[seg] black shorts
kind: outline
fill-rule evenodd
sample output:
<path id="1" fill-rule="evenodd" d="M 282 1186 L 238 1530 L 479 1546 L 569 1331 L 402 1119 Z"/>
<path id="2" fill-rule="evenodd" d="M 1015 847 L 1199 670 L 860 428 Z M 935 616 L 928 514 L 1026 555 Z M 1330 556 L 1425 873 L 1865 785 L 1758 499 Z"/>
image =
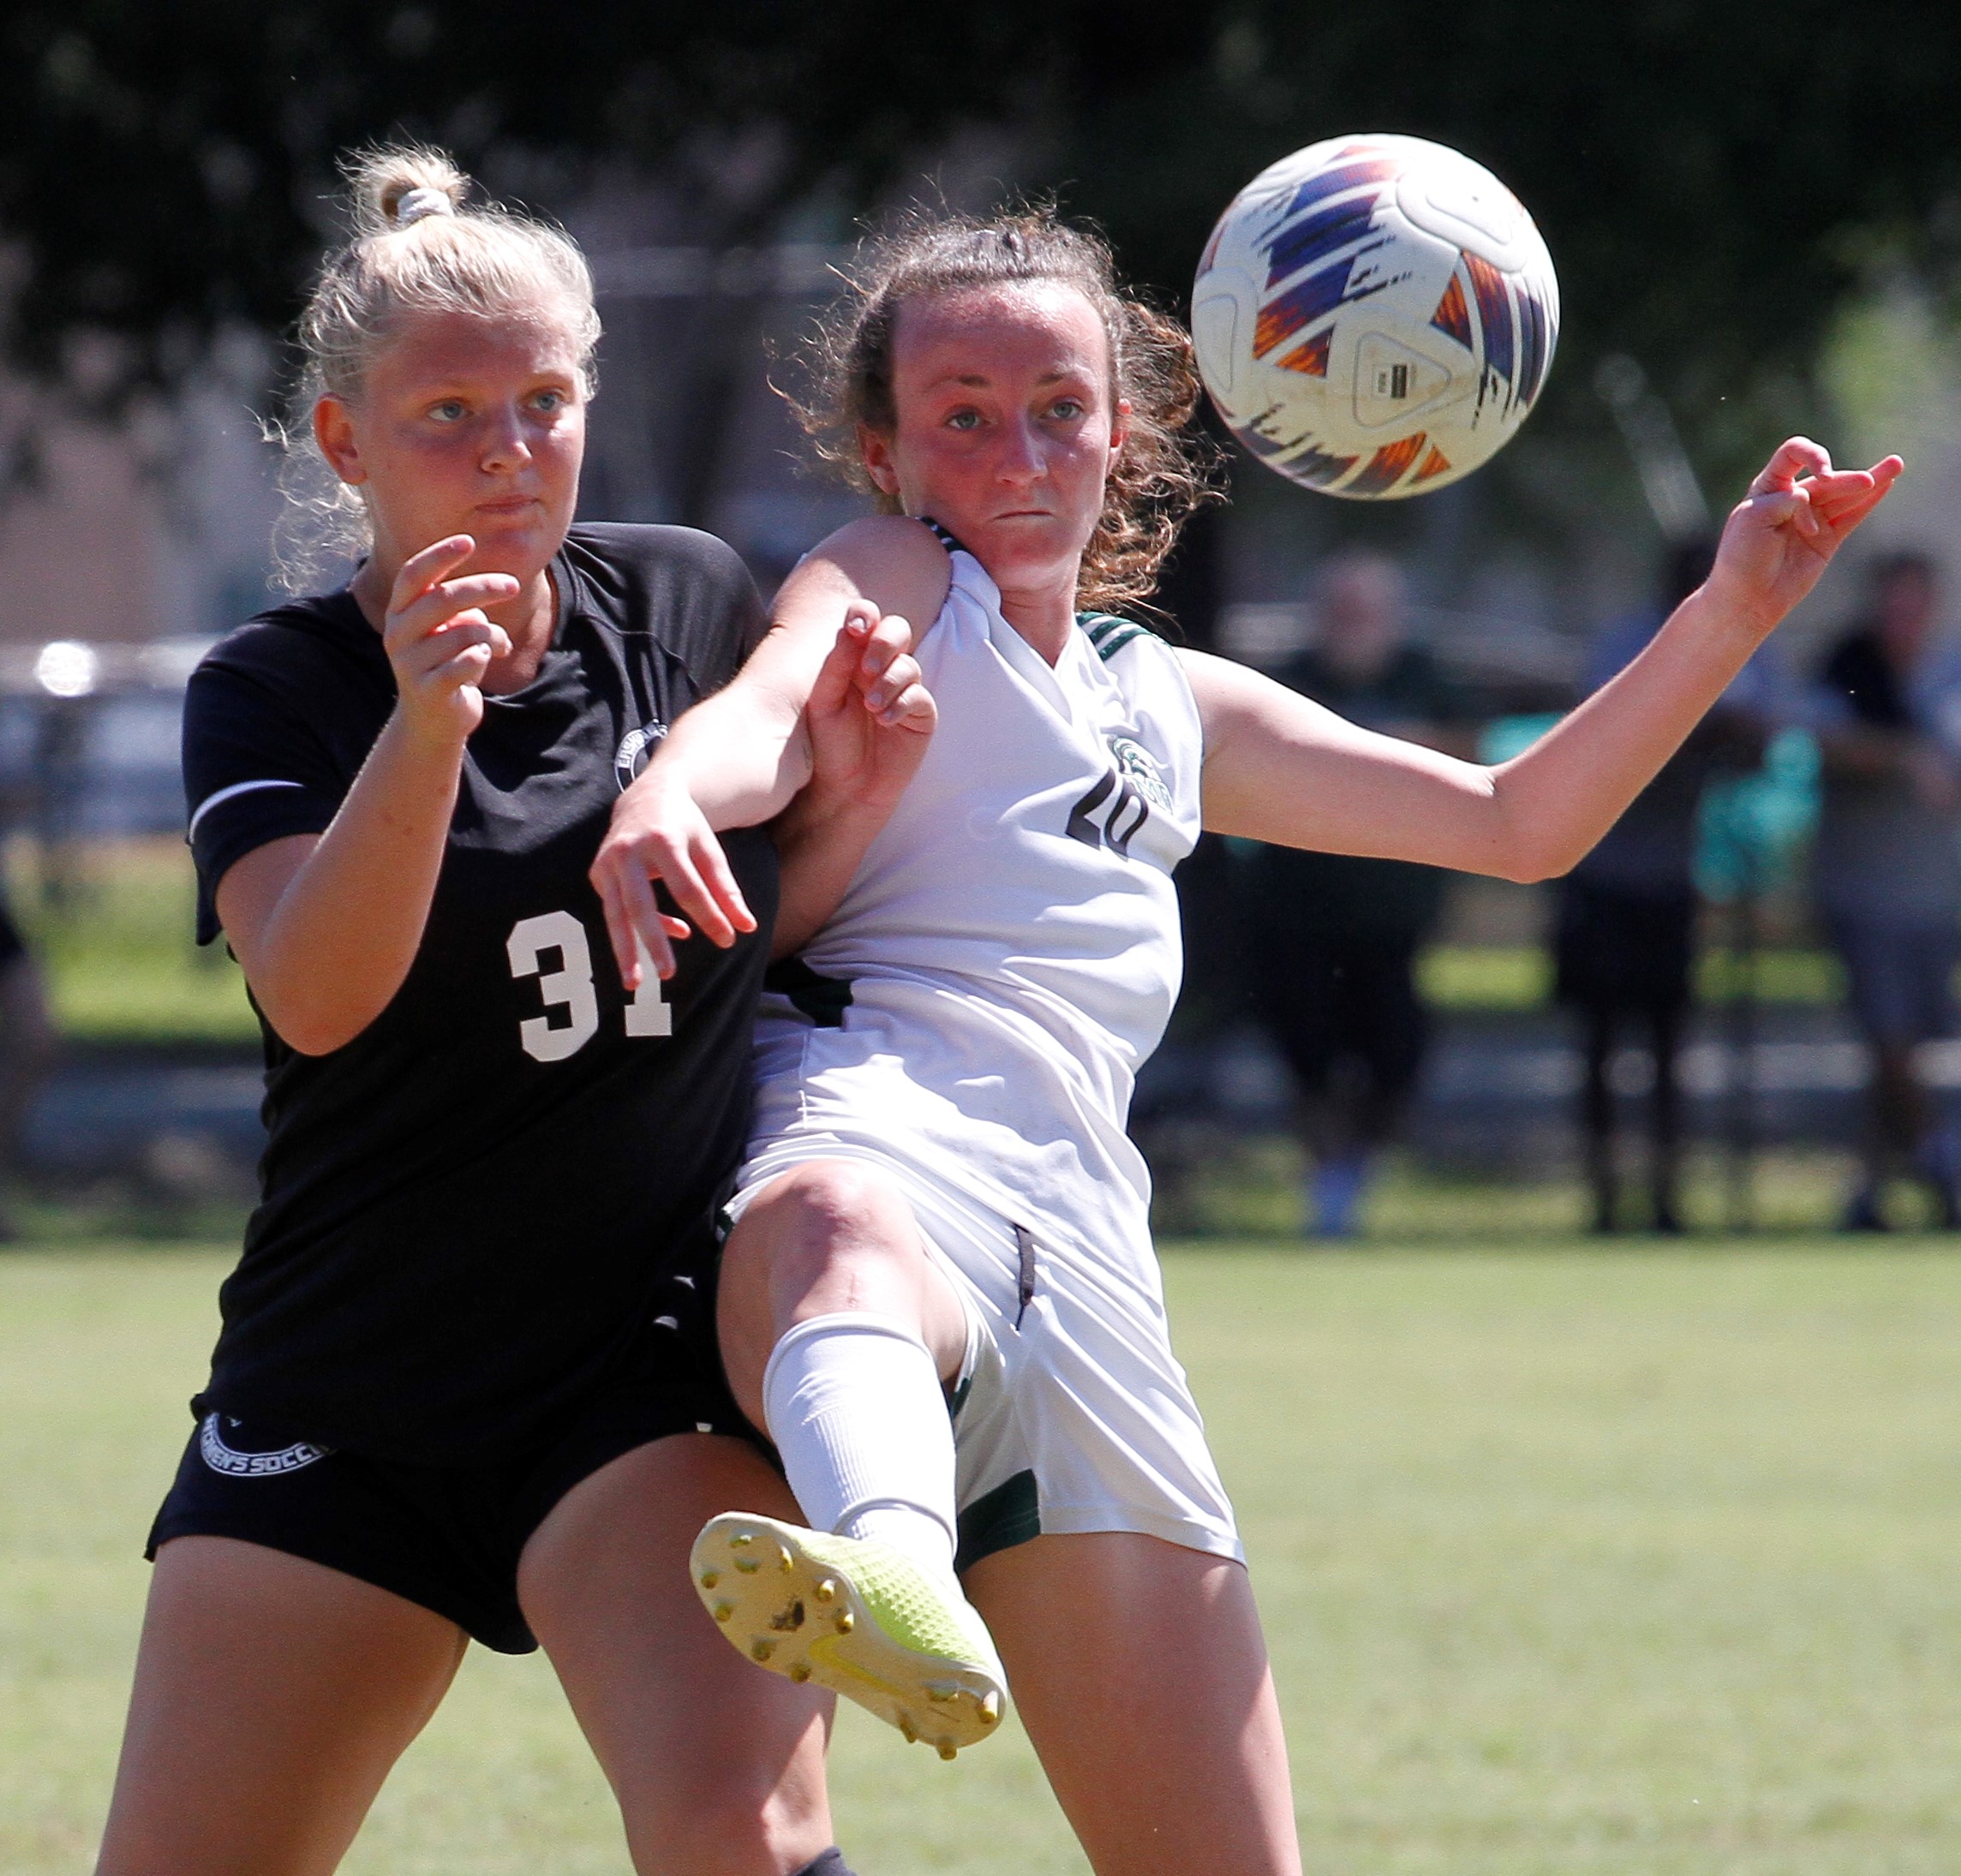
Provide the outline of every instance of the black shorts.
<path id="1" fill-rule="evenodd" d="M 1696 900 L 1692 892 L 1646 893 L 1628 892 L 1575 875 L 1559 881 L 1554 941 L 1556 1001 L 1587 1012 L 1680 1013 L 1691 1001 Z"/>
<path id="2" fill-rule="evenodd" d="M 1399 1109 L 1414 1086 L 1427 1042 L 1428 1021 L 1413 974 L 1420 936 L 1416 931 L 1347 934 L 1270 933 L 1263 944 L 1255 985 L 1256 1004 L 1303 1093 L 1318 1097 L 1329 1089 L 1337 1061 L 1353 1061 L 1366 1071 L 1371 1101 L 1388 1116 Z"/>
<path id="3" fill-rule="evenodd" d="M 629 1372 L 614 1377 L 511 1457 L 481 1466 L 432 1467 L 317 1446 L 287 1428 L 211 1412 L 202 1413 L 147 1540 L 146 1556 L 176 1537 L 224 1535 L 309 1560 L 391 1592 L 451 1621 L 492 1650 L 517 1655 L 538 1646 L 517 1600 L 517 1565 L 524 1544 L 559 1501 L 578 1483 L 630 1450 L 673 1434 L 706 1431 L 757 1441 L 720 1376 L 676 1330 L 656 1319 Z"/>

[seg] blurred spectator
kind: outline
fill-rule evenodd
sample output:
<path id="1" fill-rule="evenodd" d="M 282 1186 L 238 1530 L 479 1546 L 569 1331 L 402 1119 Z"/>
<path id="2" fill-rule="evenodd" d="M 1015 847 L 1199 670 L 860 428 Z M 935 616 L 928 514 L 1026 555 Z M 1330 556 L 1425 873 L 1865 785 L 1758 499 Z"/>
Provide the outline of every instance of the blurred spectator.
<path id="1" fill-rule="evenodd" d="M 3 900 L 0 898 L 0 1241 L 11 1241 L 18 1234 L 11 1208 L 18 1178 L 21 1144 L 28 1108 L 50 1062 L 55 1042 L 39 969 L 25 945 Z"/>
<path id="2" fill-rule="evenodd" d="M 1677 1056 L 1691 993 L 1697 899 L 1693 875 L 1698 806 L 1707 781 L 1718 771 L 1748 769 L 1761 762 L 1770 726 L 1770 682 L 1761 653 L 1607 834 L 1558 885 L 1555 927 L 1556 999 L 1578 1013 L 1583 1026 L 1584 1063 L 1580 1119 L 1596 1231 L 1612 1232 L 1621 1223 L 1611 1067 L 1615 1049 L 1627 1037 L 1647 1045 L 1654 1065 L 1649 1112 L 1651 1225 L 1656 1231 L 1673 1234 L 1683 1229 L 1679 1192 L 1681 1128 Z M 1710 543 L 1680 544 L 1670 553 L 1657 605 L 1611 623 L 1595 642 L 1582 682 L 1587 695 L 1611 678 L 1645 648 L 1677 605 L 1706 580 L 1713 559 Z"/>
<path id="3" fill-rule="evenodd" d="M 1373 1159 L 1400 1123 L 1421 1064 L 1428 1025 L 1414 981 L 1414 959 L 1441 911 L 1444 877 L 1436 869 L 1400 862 L 1259 847 L 1241 873 L 1246 946 L 1259 1010 L 1298 1082 L 1303 1136 L 1312 1162 L 1306 1202 L 1310 1231 L 1330 1238 L 1352 1234 Z M 1474 738 L 1460 725 L 1461 701 L 1426 649 L 1408 641 L 1402 578 L 1391 560 L 1358 552 L 1330 562 L 1320 582 L 1317 642 L 1275 671 L 1277 679 L 1363 726 L 1468 754 Z"/>
<path id="4" fill-rule="evenodd" d="M 1815 697 L 1824 782 L 1815 857 L 1815 887 L 1827 930 L 1844 966 L 1850 1004 L 1871 1053 L 1869 1120 L 1862 1176 L 1844 1216 L 1845 1229 L 1885 1229 L 1884 1184 L 1896 1173 L 1922 1180 L 1932 1190 L 1943 1228 L 1961 1225 L 1956 1140 L 1913 1066 L 1916 1045 L 1954 1031 L 1952 978 L 1961 940 L 1961 658 L 1934 641 L 1938 593 L 1933 564 L 1922 554 L 1894 553 L 1874 566 L 1867 612 L 1832 648 L 1819 672 Z"/>

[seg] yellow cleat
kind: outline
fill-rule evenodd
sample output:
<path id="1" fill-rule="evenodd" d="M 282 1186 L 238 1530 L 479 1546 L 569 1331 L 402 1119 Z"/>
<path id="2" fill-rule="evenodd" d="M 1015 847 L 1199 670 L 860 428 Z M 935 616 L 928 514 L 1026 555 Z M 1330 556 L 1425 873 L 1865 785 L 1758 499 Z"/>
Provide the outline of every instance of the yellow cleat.
<path id="1" fill-rule="evenodd" d="M 877 1540 L 841 1538 L 753 1515 L 732 1514 L 710 1521 L 697 1538 L 691 1561 L 694 1581 L 705 1591 L 713 1578 L 723 1585 L 723 1598 L 709 1605 L 732 1640 L 754 1661 L 799 1683 L 811 1682 L 856 1700 L 915 1742 L 924 1741 L 946 1759 L 996 1730 L 1006 1709 L 1005 1676 L 984 1625 L 950 1577 L 938 1580 L 907 1556 Z M 773 1556 L 776 1568 L 764 1572 L 759 1553 Z M 815 1607 L 827 1611 L 822 1622 L 806 1619 Z"/>

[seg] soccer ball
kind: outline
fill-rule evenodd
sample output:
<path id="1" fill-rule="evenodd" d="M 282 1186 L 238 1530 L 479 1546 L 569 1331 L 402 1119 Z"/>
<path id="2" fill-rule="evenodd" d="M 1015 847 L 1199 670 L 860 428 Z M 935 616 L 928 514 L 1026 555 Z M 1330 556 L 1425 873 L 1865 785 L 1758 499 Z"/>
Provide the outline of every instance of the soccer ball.
<path id="1" fill-rule="evenodd" d="M 1414 137 L 1386 134 L 1339 137 L 1312 145 L 1263 170 L 1229 206 L 1207 242 L 1194 284 L 1193 326 L 1200 373 L 1218 409 L 1240 440 L 1276 470 L 1306 487 L 1345 498 L 1391 500 L 1443 487 L 1484 463 L 1514 434 L 1538 397 L 1552 357 L 1558 325 L 1558 287 L 1545 242 L 1518 200 L 1484 168 L 1450 148 Z"/>

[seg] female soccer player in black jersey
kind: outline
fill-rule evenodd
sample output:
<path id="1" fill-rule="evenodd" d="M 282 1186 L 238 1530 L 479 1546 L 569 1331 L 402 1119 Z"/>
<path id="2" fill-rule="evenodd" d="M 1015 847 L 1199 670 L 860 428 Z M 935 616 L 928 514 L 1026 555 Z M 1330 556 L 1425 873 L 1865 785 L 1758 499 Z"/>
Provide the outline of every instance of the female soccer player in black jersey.
<path id="1" fill-rule="evenodd" d="M 309 1875 L 336 1866 L 390 1767 L 436 1707 L 471 1636 L 506 1652 L 545 1646 L 619 1797 L 637 1868 L 727 1876 L 839 1872 L 822 1783 L 825 1702 L 735 1661 L 693 1602 L 683 1562 L 700 1521 L 731 1501 L 791 1506 L 726 1395 L 712 1343 L 712 1222 L 744 1142 L 750 1020 L 766 959 L 778 860 L 767 834 L 732 834 L 727 863 L 762 923 L 726 948 L 684 944 L 671 980 L 624 986 L 587 872 L 614 801 L 678 714 L 733 675 L 766 624 L 742 565 L 720 541 L 679 529 L 572 525 L 596 323 L 584 261 L 559 232 L 510 213 L 461 211 L 463 178 L 433 152 L 392 150 L 355 166 L 356 235 L 327 265 L 302 324 L 319 451 L 360 507 L 367 553 L 350 586 L 266 612 L 224 640 L 192 679 L 183 749 L 203 940 L 227 936 L 262 1017 L 268 1071 L 263 1198 L 222 1298 L 223 1324 L 192 1438 L 150 1539 L 155 1574 L 101 1871 L 114 1876 Z M 785 869 L 786 892 L 835 875 L 834 830 L 868 812 L 931 714 L 897 632 L 858 618 L 826 665 L 830 732 L 855 789 Z"/>

